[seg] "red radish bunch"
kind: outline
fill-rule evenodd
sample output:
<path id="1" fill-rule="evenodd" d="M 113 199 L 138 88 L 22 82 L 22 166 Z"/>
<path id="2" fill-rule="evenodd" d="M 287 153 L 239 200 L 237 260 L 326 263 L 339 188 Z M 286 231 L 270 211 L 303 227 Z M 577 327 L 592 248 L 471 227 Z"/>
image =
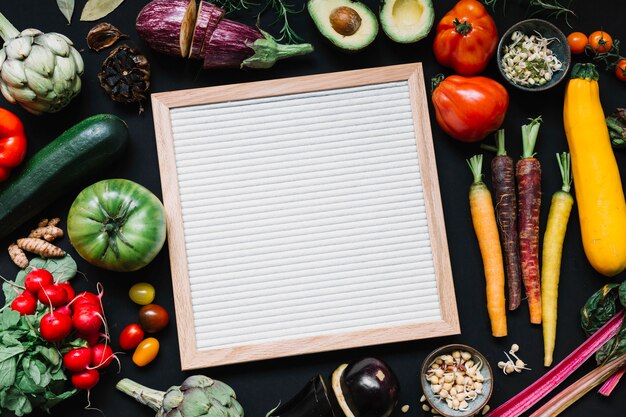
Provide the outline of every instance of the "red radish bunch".
<path id="1" fill-rule="evenodd" d="M 97 294 L 89 292 L 76 293 L 69 282 L 57 283 L 51 273 L 43 269 L 34 269 L 26 275 L 24 282 L 25 289 L 11 302 L 11 308 L 23 315 L 33 315 L 37 313 L 38 302 L 49 309 L 39 320 L 39 333 L 44 340 L 56 344 L 59 349 L 64 352 L 63 362 L 66 368 L 71 374 L 71 381 L 75 388 L 88 390 L 94 387 L 100 379 L 99 371 L 109 366 L 116 357 L 108 342 L 109 338 L 101 300 L 103 295 L 101 285 Z M 86 340 L 88 346 L 67 348 L 64 342 L 74 342 L 78 339 Z"/>
<path id="2" fill-rule="evenodd" d="M 270 68 L 277 60 L 310 53 L 314 50 L 310 44 L 288 45 L 279 44 L 269 35 L 254 27 L 223 18 L 224 10 L 204 0 L 197 6 L 196 0 L 153 0 L 140 11 L 136 21 L 136 29 L 139 35 L 151 48 L 166 54 L 203 60 L 205 68 Z"/>

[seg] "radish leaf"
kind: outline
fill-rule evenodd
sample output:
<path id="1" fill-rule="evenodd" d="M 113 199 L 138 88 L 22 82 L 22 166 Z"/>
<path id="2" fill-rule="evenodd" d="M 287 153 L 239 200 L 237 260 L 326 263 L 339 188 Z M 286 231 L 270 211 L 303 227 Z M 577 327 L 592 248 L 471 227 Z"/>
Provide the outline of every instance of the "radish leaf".
<path id="1" fill-rule="evenodd" d="M 71 24 L 71 17 L 72 17 L 75 5 L 75 0 L 57 0 L 57 4 L 59 9 L 68 22 L 68 24 Z"/>
<path id="2" fill-rule="evenodd" d="M 88 0 L 84 7 L 82 11 L 80 21 L 94 21 L 102 18 L 106 16 L 117 8 L 124 0 Z"/>

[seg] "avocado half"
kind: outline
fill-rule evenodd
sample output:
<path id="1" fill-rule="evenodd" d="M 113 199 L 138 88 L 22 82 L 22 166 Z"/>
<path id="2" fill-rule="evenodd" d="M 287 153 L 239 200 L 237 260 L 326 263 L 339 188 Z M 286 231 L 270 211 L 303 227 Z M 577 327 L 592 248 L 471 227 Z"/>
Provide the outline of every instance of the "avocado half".
<path id="1" fill-rule="evenodd" d="M 426 37 L 430 31 L 433 25 L 435 15 L 432 0 L 383 0 L 381 4 L 380 13 L 380 19 L 383 30 L 389 38 L 396 42 L 403 43 L 411 43 L 416 42 Z"/>
<path id="2" fill-rule="evenodd" d="M 342 49 L 350 51 L 356 51 L 366 47 L 373 42 L 378 32 L 378 22 L 374 13 L 364 4 L 357 1 L 345 0 L 309 0 L 307 4 L 308 11 L 320 33 L 330 40 L 334 45 Z"/>

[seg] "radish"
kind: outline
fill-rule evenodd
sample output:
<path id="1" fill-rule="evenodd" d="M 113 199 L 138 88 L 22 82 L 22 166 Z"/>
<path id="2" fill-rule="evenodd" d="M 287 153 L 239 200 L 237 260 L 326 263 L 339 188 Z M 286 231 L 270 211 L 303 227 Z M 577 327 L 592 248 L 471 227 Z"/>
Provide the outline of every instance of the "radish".
<path id="1" fill-rule="evenodd" d="M 206 1 L 201 1 L 198 11 L 196 23 L 192 38 L 189 56 L 189 58 L 196 59 L 203 59 L 206 42 L 212 35 L 224 15 L 224 10 Z"/>
<path id="2" fill-rule="evenodd" d="M 35 296 L 39 293 L 40 289 L 44 286 L 50 285 L 54 283 L 54 279 L 52 274 L 48 270 L 35 268 L 26 275 L 24 283 L 26 290 Z"/>
<path id="3" fill-rule="evenodd" d="M 75 329 L 82 333 L 89 334 L 98 333 L 103 323 L 102 315 L 99 307 L 88 304 L 82 304 L 74 308 L 74 314 L 71 320 L 72 320 Z"/>
<path id="4" fill-rule="evenodd" d="M 38 300 L 43 304 L 51 305 L 53 307 L 58 307 L 67 303 L 68 301 L 68 295 L 66 290 L 62 287 L 57 284 L 50 284 L 42 287 L 38 294 Z"/>
<path id="5" fill-rule="evenodd" d="M 44 315 L 41 319 L 40 324 L 40 333 L 43 338 L 48 341 L 53 342 L 61 341 L 71 333 L 72 329 L 72 320 L 68 315 L 57 313 L 53 311 Z"/>
<path id="6" fill-rule="evenodd" d="M 72 311 L 67 305 L 63 305 L 54 309 L 54 311 L 60 314 L 64 314 L 70 317 L 72 316 Z"/>
<path id="7" fill-rule="evenodd" d="M 78 389 L 89 390 L 96 386 L 99 381 L 100 375 L 98 371 L 94 369 L 86 369 L 81 372 L 71 375 L 71 381 L 74 387 Z"/>
<path id="8" fill-rule="evenodd" d="M 93 306 L 97 308 L 99 312 L 103 312 L 102 311 L 101 299 L 102 295 L 97 295 L 93 293 L 87 292 L 82 292 L 74 297 L 69 304 L 72 309 L 75 310 L 82 305 L 89 305 Z"/>
<path id="9" fill-rule="evenodd" d="M 34 314 L 36 312 L 37 304 L 36 300 L 30 292 L 26 291 L 18 295 L 11 303 L 11 309 L 19 312 L 21 316 Z"/>
<path id="10" fill-rule="evenodd" d="M 63 356 L 63 363 L 67 370 L 71 372 L 79 372 L 85 370 L 91 363 L 93 357 L 93 353 L 91 348 L 85 347 L 79 347 L 81 348 L 76 348 L 69 351 Z"/>
<path id="11" fill-rule="evenodd" d="M 69 282 L 65 282 L 61 283 L 57 283 L 57 285 L 58 285 L 65 289 L 65 290 L 67 294 L 67 298 L 68 300 L 72 300 L 75 296 L 76 295 L 74 290 Z"/>
<path id="12" fill-rule="evenodd" d="M 91 333 L 89 334 L 81 332 L 77 332 L 75 336 L 76 336 L 77 339 L 81 339 L 85 340 L 90 347 L 92 347 L 96 345 L 100 340 L 101 334 L 96 332 L 97 333 Z"/>
<path id="13" fill-rule="evenodd" d="M 223 10 L 205 1 L 201 0 L 200 11 L 196 14 L 196 0 L 153 0 L 142 9 L 137 17 L 136 26 L 138 34 L 151 48 L 167 54 L 204 60 L 204 68 L 270 68 L 280 59 L 307 54 L 313 51 L 311 44 L 285 45 L 279 44 L 268 34 L 250 26 L 222 18 Z"/>
<path id="14" fill-rule="evenodd" d="M 113 351 L 109 345 L 105 343 L 100 343 L 93 346 L 92 351 L 93 353 L 91 363 L 91 367 L 97 369 L 107 368 L 115 357 Z"/>

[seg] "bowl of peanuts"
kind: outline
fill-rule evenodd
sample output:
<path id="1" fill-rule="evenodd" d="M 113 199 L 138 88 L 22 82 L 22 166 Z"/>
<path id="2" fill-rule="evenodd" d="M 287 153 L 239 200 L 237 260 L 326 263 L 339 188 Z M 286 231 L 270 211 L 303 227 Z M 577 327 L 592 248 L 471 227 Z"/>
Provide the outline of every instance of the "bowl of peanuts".
<path id="1" fill-rule="evenodd" d="M 451 344 L 439 348 L 430 353 L 423 362 L 421 373 L 421 383 L 425 399 L 432 409 L 433 414 L 437 414 L 444 417 L 466 417 L 480 414 L 486 406 L 491 396 L 493 388 L 493 373 L 488 361 L 480 352 L 470 346 L 459 344 Z"/>

